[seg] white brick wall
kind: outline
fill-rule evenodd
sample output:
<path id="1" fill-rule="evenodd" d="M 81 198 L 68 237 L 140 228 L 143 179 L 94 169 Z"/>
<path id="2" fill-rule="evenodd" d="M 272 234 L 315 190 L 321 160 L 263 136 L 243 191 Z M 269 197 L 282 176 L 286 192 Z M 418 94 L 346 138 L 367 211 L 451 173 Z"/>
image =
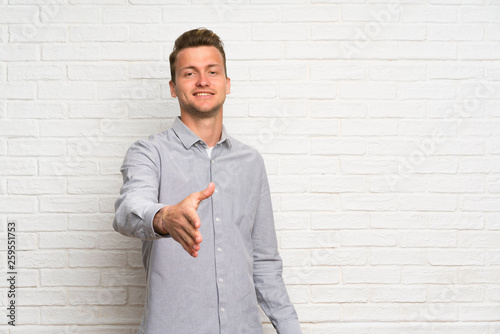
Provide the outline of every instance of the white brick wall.
<path id="1" fill-rule="evenodd" d="M 135 140 L 167 128 L 179 111 L 175 100 L 170 99 L 168 58 L 174 39 L 185 30 L 205 26 L 214 30 L 225 40 L 232 91 L 225 108 L 226 126 L 233 135 L 263 152 L 269 174 L 286 282 L 306 334 L 500 333 L 500 10 L 498 0 L 188 0 L 59 0 L 51 3 L 37 0 L 0 0 L 0 192 L 1 250 L 5 250 L 7 220 L 17 220 L 19 273 L 17 327 L 8 326 L 2 311 L 0 334 L 63 333 L 136 334 L 142 311 L 145 284 L 138 241 L 112 231 L 113 204 L 122 181 L 118 171 L 126 149 Z M 1 252 L 2 310 L 6 305 L 6 256 Z M 265 333 L 275 333 L 264 316 Z"/>

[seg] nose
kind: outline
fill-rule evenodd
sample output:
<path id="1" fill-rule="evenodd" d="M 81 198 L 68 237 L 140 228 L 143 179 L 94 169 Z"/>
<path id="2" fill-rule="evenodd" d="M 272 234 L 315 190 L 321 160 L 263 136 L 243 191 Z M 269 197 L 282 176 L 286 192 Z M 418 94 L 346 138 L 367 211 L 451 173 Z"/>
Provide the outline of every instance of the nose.
<path id="1" fill-rule="evenodd" d="M 203 87 L 211 85 L 208 77 L 205 73 L 200 73 L 200 75 L 198 77 L 197 85 Z"/>

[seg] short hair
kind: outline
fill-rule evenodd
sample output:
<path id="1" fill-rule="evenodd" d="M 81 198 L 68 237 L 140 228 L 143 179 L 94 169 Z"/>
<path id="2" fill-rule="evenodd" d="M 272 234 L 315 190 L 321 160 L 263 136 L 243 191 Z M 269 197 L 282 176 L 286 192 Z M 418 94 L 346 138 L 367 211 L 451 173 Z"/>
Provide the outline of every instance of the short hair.
<path id="1" fill-rule="evenodd" d="M 171 79 L 175 84 L 175 64 L 178 53 L 184 49 L 193 47 L 206 46 L 212 46 L 216 48 L 220 53 L 223 59 L 223 61 L 225 76 L 227 77 L 226 59 L 223 42 L 221 40 L 214 32 L 208 29 L 204 28 L 198 28 L 185 32 L 179 36 L 175 42 L 173 50 L 169 57 L 171 77 Z"/>

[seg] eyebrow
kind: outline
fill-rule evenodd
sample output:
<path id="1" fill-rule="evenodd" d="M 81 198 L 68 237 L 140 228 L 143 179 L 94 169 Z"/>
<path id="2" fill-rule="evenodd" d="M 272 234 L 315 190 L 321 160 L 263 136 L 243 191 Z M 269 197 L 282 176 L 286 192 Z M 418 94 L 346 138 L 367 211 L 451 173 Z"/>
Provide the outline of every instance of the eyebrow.
<path id="1" fill-rule="evenodd" d="M 181 67 L 180 71 L 185 71 L 183 70 L 190 69 L 196 70 L 198 69 L 194 66 L 186 66 L 182 68 Z M 218 64 L 210 64 L 206 66 L 207 68 L 216 67 L 222 68 L 222 66 Z"/>

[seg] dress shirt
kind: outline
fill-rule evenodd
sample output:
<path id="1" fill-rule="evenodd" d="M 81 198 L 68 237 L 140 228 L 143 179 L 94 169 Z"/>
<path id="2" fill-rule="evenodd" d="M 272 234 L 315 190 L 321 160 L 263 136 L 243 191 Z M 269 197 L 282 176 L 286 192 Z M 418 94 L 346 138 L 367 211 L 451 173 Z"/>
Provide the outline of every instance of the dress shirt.
<path id="1" fill-rule="evenodd" d="M 262 308 L 280 334 L 296 334 L 301 332 L 296 312 L 289 299 L 282 277 L 282 262 L 278 252 L 268 181 L 262 157 L 255 150 L 228 136 L 224 127 L 220 139 L 208 157 L 205 143 L 177 118 L 171 129 L 134 143 L 127 152 L 121 170 L 124 182 L 118 199 L 115 204 L 116 213 L 113 225 L 118 232 L 142 240 L 142 251 L 147 283 L 147 294 L 143 318 L 139 330 L 139 334 L 262 334 L 262 324 L 259 316 L 258 305 Z M 201 221 L 200 231 L 203 238 L 197 258 L 193 258 L 173 239 L 155 233 L 152 222 L 155 215 L 162 207 L 178 203 L 192 193 L 205 189 L 210 182 L 215 182 L 216 188 L 211 197 L 201 202 L 197 211 Z"/>

